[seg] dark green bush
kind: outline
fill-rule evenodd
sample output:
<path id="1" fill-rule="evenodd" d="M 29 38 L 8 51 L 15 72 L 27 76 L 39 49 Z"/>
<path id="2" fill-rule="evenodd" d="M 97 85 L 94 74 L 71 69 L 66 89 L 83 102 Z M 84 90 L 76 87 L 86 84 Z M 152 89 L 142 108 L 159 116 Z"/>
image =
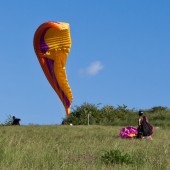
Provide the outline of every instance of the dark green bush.
<path id="1" fill-rule="evenodd" d="M 0 124 L 4 126 L 8 126 L 12 125 L 13 119 L 11 115 L 8 115 L 7 118 L 4 123 Z"/>
<path id="2" fill-rule="evenodd" d="M 108 151 L 101 156 L 101 161 L 107 165 L 112 164 L 112 165 L 115 164 L 131 164 L 133 163 L 133 159 L 132 158 L 128 153 L 124 153 L 121 151 L 117 149 L 113 150 Z"/>
<path id="3" fill-rule="evenodd" d="M 108 105 L 105 106 L 99 109 L 99 105 L 96 105 L 88 103 L 84 103 L 80 106 L 77 106 L 73 108 L 71 113 L 69 117 L 67 117 L 63 120 L 62 124 L 68 124 L 72 123 L 74 125 L 87 125 L 88 123 L 91 125 L 103 125 L 122 126 L 129 126 L 129 125 L 133 126 L 137 126 L 138 111 L 133 109 L 128 109 L 126 105 L 115 107 Z M 170 125 L 170 110 L 167 109 L 169 108 L 159 106 L 158 107 L 154 107 L 150 109 L 144 110 L 143 108 L 143 110 L 145 114 L 148 118 L 150 123 L 154 126 L 169 127 Z M 89 118 L 89 123 L 88 120 L 88 116 Z"/>

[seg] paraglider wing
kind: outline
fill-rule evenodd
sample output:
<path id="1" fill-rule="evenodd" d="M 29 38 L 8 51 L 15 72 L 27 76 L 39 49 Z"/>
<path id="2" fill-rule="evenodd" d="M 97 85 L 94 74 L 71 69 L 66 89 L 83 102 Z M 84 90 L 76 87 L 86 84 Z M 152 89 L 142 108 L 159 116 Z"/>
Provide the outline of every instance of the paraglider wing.
<path id="1" fill-rule="evenodd" d="M 66 67 L 66 62 L 71 46 L 71 40 L 69 24 L 68 23 L 60 22 L 46 22 L 39 26 L 39 27 L 36 31 L 34 37 L 34 49 L 46 77 L 53 88 L 58 95 L 64 106 L 66 111 L 66 114 L 69 115 L 70 113 L 70 108 L 72 101 L 72 92 L 67 79 L 65 65 Z"/>
<path id="2" fill-rule="evenodd" d="M 132 138 L 136 136 L 137 134 L 137 128 L 132 126 L 127 126 L 129 127 L 125 127 L 120 130 L 120 134 L 119 134 L 121 138 Z"/>

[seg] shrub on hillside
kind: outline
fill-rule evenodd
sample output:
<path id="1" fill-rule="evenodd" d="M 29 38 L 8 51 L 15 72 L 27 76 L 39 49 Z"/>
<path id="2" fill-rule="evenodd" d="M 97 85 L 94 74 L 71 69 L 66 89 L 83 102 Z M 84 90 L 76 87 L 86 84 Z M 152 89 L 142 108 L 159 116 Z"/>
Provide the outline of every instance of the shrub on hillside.
<path id="1" fill-rule="evenodd" d="M 4 123 L 3 123 L 0 125 L 7 126 L 12 125 L 13 119 L 11 115 L 8 115 L 7 118 Z"/>
<path id="2" fill-rule="evenodd" d="M 125 153 L 117 149 L 113 150 L 108 151 L 101 156 L 101 161 L 107 165 L 112 164 L 110 165 L 117 164 L 131 164 L 133 163 L 133 159 L 132 159 L 131 155 L 130 155 L 127 153 Z"/>
<path id="3" fill-rule="evenodd" d="M 137 123 L 138 111 L 133 109 L 129 109 L 126 105 L 119 106 L 116 108 L 112 106 L 108 105 L 104 106 L 101 108 L 99 108 L 99 105 L 96 105 L 88 103 L 84 103 L 80 106 L 78 106 L 74 107 L 69 117 L 67 117 L 63 120 L 62 124 L 68 124 L 72 123 L 74 125 L 87 125 L 88 123 L 91 125 L 111 125 L 126 126 L 130 125 L 133 126 L 137 126 Z M 168 127 L 170 127 L 170 110 L 167 109 L 169 108 L 159 106 L 158 107 L 154 107 L 150 109 L 144 110 L 145 114 L 149 119 L 149 122 L 155 126 Z"/>

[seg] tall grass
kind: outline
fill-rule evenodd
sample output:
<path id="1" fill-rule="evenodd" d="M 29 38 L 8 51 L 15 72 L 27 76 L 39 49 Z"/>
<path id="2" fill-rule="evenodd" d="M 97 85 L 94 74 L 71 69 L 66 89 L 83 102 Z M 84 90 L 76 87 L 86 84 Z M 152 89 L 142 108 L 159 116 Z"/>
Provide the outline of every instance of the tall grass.
<path id="1" fill-rule="evenodd" d="M 108 170 L 115 169 L 128 170 L 139 169 L 152 170 L 150 169 L 159 170 L 163 170 L 170 169 L 170 143 L 169 139 L 170 133 L 169 129 L 156 128 L 153 136 L 153 140 L 142 140 L 134 139 L 130 140 L 120 139 L 118 135 L 121 127 L 111 126 L 0 126 L 0 169 L 5 170 L 23 169 L 42 170 Z M 128 155 L 132 161 L 129 165 L 125 163 L 127 162 L 119 163 L 119 161 L 105 163 L 102 159 L 108 153 L 114 153 L 115 149 L 120 154 Z M 120 159 L 119 155 L 114 159 Z"/>

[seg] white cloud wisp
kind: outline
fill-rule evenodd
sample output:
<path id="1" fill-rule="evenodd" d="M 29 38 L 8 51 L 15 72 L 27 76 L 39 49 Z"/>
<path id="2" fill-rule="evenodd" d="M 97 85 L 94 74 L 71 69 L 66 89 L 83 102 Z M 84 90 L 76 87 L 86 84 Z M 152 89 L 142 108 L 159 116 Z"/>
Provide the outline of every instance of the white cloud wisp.
<path id="1" fill-rule="evenodd" d="M 96 61 L 92 63 L 85 69 L 83 69 L 79 70 L 79 72 L 81 75 L 84 74 L 92 76 L 97 75 L 103 68 L 104 67 L 100 61 Z"/>

